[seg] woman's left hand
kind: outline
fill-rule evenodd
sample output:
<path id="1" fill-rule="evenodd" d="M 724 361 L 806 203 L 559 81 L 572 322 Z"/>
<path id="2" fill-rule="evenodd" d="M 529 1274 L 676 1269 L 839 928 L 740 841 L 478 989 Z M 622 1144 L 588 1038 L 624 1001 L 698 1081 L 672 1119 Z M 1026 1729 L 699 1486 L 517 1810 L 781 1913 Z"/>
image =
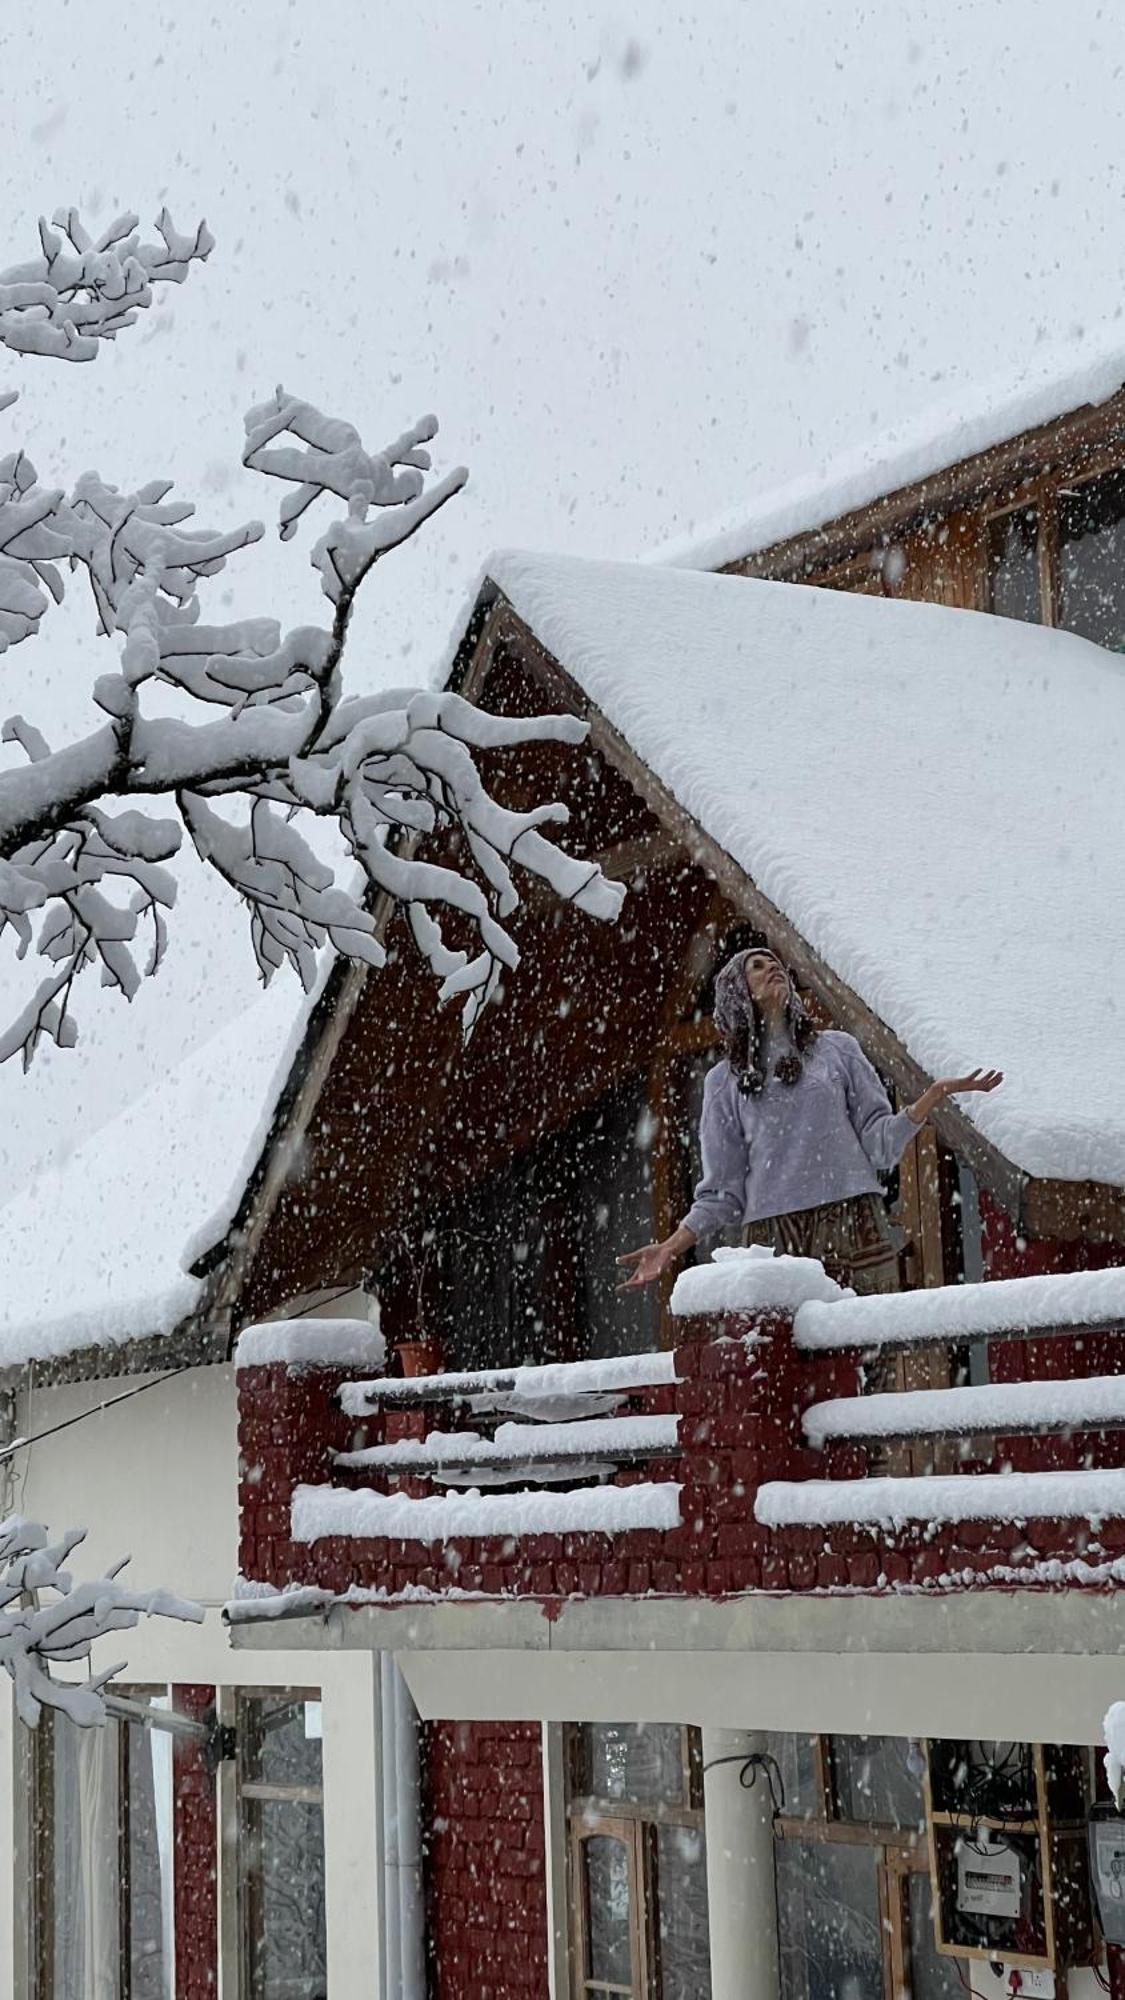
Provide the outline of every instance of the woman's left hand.
<path id="1" fill-rule="evenodd" d="M 989 1093 L 1003 1082 L 1003 1072 L 995 1069 L 978 1069 L 965 1076 L 939 1079 L 932 1083 L 915 1103 L 908 1107 L 909 1115 L 920 1126 L 936 1105 L 948 1098 L 959 1094 L 973 1092 Z"/>

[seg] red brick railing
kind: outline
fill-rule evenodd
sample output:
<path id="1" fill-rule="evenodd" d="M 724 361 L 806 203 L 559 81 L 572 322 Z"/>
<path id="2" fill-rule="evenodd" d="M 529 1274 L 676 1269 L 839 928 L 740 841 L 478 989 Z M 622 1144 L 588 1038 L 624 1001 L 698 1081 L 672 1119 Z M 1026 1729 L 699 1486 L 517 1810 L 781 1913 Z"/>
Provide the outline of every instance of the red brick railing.
<path id="1" fill-rule="evenodd" d="M 1057 1514 L 1042 1518 L 1042 1502 L 1024 1519 L 1007 1519 L 1002 1500 L 978 1519 L 916 1518 L 898 1526 L 852 1519 L 794 1521 L 770 1527 L 756 1516 L 762 1487 L 793 1489 L 811 1481 L 868 1482 L 886 1463 L 886 1449 L 849 1440 L 811 1449 L 800 1421 L 809 1406 L 860 1394 L 865 1386 L 864 1354 L 854 1348 L 812 1352 L 796 1344 L 791 1315 L 774 1311 L 684 1322 L 686 1338 L 674 1355 L 674 1380 L 623 1394 L 618 1411 L 678 1417 L 678 1455 L 617 1469 L 607 1483 L 618 1486 L 674 1481 L 679 1493 L 678 1525 L 606 1533 L 557 1530 L 444 1538 L 348 1532 L 302 1541 L 292 1534 L 291 1500 L 297 1487 L 423 1495 L 436 1490 L 418 1476 L 338 1467 L 333 1454 L 429 1434 L 449 1412 L 378 1405 L 362 1421 L 344 1414 L 337 1393 L 357 1370 L 273 1363 L 239 1370 L 241 1571 L 250 1583 L 277 1589 L 309 1585 L 335 1596 L 352 1592 L 377 1601 L 430 1596 L 529 1597 L 550 1605 L 574 1596 L 725 1595 L 744 1592 L 963 1587 L 967 1584 L 1109 1587 L 1125 1581 L 1125 1505 L 1086 1519 L 1068 1489 Z M 1017 1470 L 1082 1476 L 1092 1468 L 1125 1468 L 1125 1429 L 1107 1422 L 1103 1428 L 962 1439 L 944 1450 L 958 1479 Z M 1051 1380 L 1055 1353 L 1065 1344 L 1069 1379 L 1125 1373 L 1125 1334 L 1070 1326 L 1019 1342 L 1025 1378 Z"/>

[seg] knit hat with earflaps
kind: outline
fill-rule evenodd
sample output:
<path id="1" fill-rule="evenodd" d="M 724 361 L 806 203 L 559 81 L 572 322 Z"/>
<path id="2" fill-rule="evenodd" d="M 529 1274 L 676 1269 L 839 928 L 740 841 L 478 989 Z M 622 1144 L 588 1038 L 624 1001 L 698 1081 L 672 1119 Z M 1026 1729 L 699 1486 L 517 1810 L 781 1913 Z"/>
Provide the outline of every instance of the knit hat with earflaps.
<path id="1" fill-rule="evenodd" d="M 762 1015 L 750 995 L 746 981 L 746 965 L 749 957 L 764 951 L 777 958 L 764 933 L 752 933 L 750 942 L 725 964 L 714 981 L 713 1022 L 724 1042 L 741 1093 L 757 1096 L 766 1081 L 762 1061 L 763 1030 Z M 794 1052 L 781 1057 L 773 1073 L 783 1083 L 796 1084 L 804 1068 L 797 1049 L 808 1044 L 816 1031 L 797 993 L 787 969 L 783 965 L 789 988 L 784 1017 L 793 1041 Z"/>

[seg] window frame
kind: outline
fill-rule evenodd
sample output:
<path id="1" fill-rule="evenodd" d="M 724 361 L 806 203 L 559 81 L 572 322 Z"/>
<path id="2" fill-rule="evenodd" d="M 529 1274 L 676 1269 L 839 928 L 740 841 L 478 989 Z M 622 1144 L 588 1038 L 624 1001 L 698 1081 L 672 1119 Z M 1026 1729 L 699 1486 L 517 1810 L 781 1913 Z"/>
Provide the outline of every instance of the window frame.
<path id="1" fill-rule="evenodd" d="M 981 547 L 984 570 L 984 602 L 990 613 L 989 532 L 994 523 L 1013 513 L 1034 509 L 1037 515 L 1040 623 L 1058 629 L 1061 597 L 1060 580 L 1060 500 L 1065 490 L 1071 491 L 1094 482 L 1111 473 L 1125 473 L 1125 454 L 1119 441 L 1028 479 L 986 507 L 981 515 L 982 529 Z"/>
<path id="2" fill-rule="evenodd" d="M 624 1842 L 630 1858 L 631 1919 L 631 1956 L 635 1974 L 634 2000 L 650 2000 L 659 1993 L 660 1965 L 657 1833 L 664 1826 L 685 1826 L 706 1836 L 701 1735 L 692 1725 L 670 1725 L 679 1729 L 682 1802 L 636 1802 L 599 1799 L 584 1789 L 582 1728 L 589 1725 L 567 1724 L 564 1746 L 566 1837 L 566 1895 L 571 1956 L 571 1988 L 576 2000 L 626 1999 L 629 1989 L 597 1982 L 586 1976 L 589 1935 L 582 1848 L 585 1841 L 601 1833 Z"/>
<path id="3" fill-rule="evenodd" d="M 63 1711 L 47 1709 L 27 1749 L 27 1782 L 28 1858 L 32 1869 L 26 1916 L 28 1985 L 34 1996 L 51 1996 L 56 1992 L 55 1941 L 56 1882 L 54 1836 L 55 1770 L 54 1728 Z M 116 1774 L 115 1861 L 117 1876 L 117 1992 L 106 2000 L 132 2000 L 132 1888 L 130 1866 L 130 1780 L 131 1729 L 145 1733 L 142 1723 L 111 1715 L 102 1727 L 115 1731 Z M 149 1701 L 170 1696 L 170 1684 L 123 1684 L 114 1691 L 133 1701 Z M 174 1983 L 174 1960 L 170 1971 Z"/>
<path id="4" fill-rule="evenodd" d="M 246 1778 L 246 1763 L 255 1739 L 250 1719 L 252 1703 L 270 1700 L 296 1704 L 323 1703 L 323 1691 L 317 1687 L 283 1687 L 264 1685 L 239 1685 L 233 1689 L 236 1752 L 233 1762 L 233 1826 L 234 1894 L 237 1943 L 238 2000 L 255 2000 L 256 1883 L 260 1872 L 244 1865 L 257 1821 L 260 1850 L 260 1816 L 255 1809 L 268 1802 L 318 1804 L 324 1820 L 324 1794 L 323 1771 L 320 1785 L 287 1784 Z"/>
<path id="5" fill-rule="evenodd" d="M 833 1738 L 826 1733 L 808 1736 L 813 1746 L 815 1811 L 807 1817 L 785 1812 L 774 1817 L 774 1841 L 798 1841 L 863 1846 L 874 1850 L 883 1961 L 883 2000 L 896 2000 L 911 1993 L 909 1883 L 914 1874 L 930 1874 L 930 1852 L 925 1819 L 917 1830 L 843 1818 L 841 1810 Z"/>

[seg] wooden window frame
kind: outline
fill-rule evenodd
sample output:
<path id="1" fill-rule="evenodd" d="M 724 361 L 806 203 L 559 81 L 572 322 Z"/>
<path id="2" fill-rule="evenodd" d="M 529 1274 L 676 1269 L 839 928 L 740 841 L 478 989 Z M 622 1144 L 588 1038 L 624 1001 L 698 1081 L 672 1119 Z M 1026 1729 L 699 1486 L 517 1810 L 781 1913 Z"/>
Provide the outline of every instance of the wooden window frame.
<path id="1" fill-rule="evenodd" d="M 659 1991 L 660 1961 L 658 1923 L 657 1833 L 664 1826 L 684 1826 L 705 1834 L 702 1756 L 699 1732 L 688 1725 L 679 1725 L 683 1803 L 610 1800 L 594 1797 L 583 1788 L 582 1725 L 569 1725 L 565 1737 L 567 1864 L 566 1891 L 572 1958 L 572 1991 L 576 2000 L 628 2000 L 652 2000 Z M 598 1982 L 587 1976 L 588 1928 L 582 1848 L 587 1840 L 600 1834 L 622 1841 L 629 1857 L 631 1958 L 636 1984 L 630 1989 Z"/>
<path id="2" fill-rule="evenodd" d="M 845 1819 L 841 1813 L 832 1736 L 821 1734 L 812 1737 L 816 1811 L 807 1817 L 783 1813 L 774 1818 L 774 1840 L 861 1846 L 872 1850 L 875 1863 L 883 1963 L 883 2000 L 900 2000 L 911 1993 L 909 1883 L 914 1874 L 930 1875 L 930 1852 L 925 1823 L 914 1831 L 879 1823 Z"/>
<path id="3" fill-rule="evenodd" d="M 257 1891 L 253 1874 L 242 1866 L 244 1849 L 256 1818 L 254 1808 L 264 1802 L 316 1804 L 324 1809 L 324 1785 L 288 1784 L 246 1778 L 246 1761 L 254 1737 L 248 1723 L 252 1703 L 268 1700 L 297 1704 L 322 1703 L 322 1690 L 315 1687 L 241 1686 L 235 1690 L 236 1755 L 234 1761 L 234 1802 L 235 1896 L 238 1947 L 237 1968 L 239 2000 L 254 2000 L 254 1964 L 252 1944 L 256 1931 Z"/>
<path id="4" fill-rule="evenodd" d="M 1061 597 L 1059 567 L 1060 538 L 1059 527 L 1059 503 L 1064 491 L 1085 486 L 1111 473 L 1125 473 L 1125 455 L 1119 442 L 1059 466 L 1028 481 L 986 509 L 981 516 L 982 559 L 986 567 L 984 583 L 986 605 L 988 596 L 987 553 L 988 531 L 992 523 L 1012 513 L 1034 508 L 1038 521 L 1037 544 L 1039 572 L 1040 623 L 1058 628 Z"/>
<path id="5" fill-rule="evenodd" d="M 48 1710 L 49 1726 L 35 1732 L 27 1757 L 29 1834 L 28 1857 L 32 1868 L 27 1910 L 27 1961 L 31 1990 L 38 2000 L 46 2000 L 58 1990 L 55 1971 L 54 1726 L 62 1711 Z M 111 1716 L 104 1726 L 116 1730 L 116 1782 L 117 1786 L 116 1841 L 118 1946 L 117 1992 L 105 2000 L 130 2000 L 132 1989 L 131 1935 L 132 1887 L 130 1876 L 130 1729 L 144 1733 L 141 1723 Z M 169 1695 L 168 1684 L 124 1684 L 115 1691 L 136 1701 Z"/>

